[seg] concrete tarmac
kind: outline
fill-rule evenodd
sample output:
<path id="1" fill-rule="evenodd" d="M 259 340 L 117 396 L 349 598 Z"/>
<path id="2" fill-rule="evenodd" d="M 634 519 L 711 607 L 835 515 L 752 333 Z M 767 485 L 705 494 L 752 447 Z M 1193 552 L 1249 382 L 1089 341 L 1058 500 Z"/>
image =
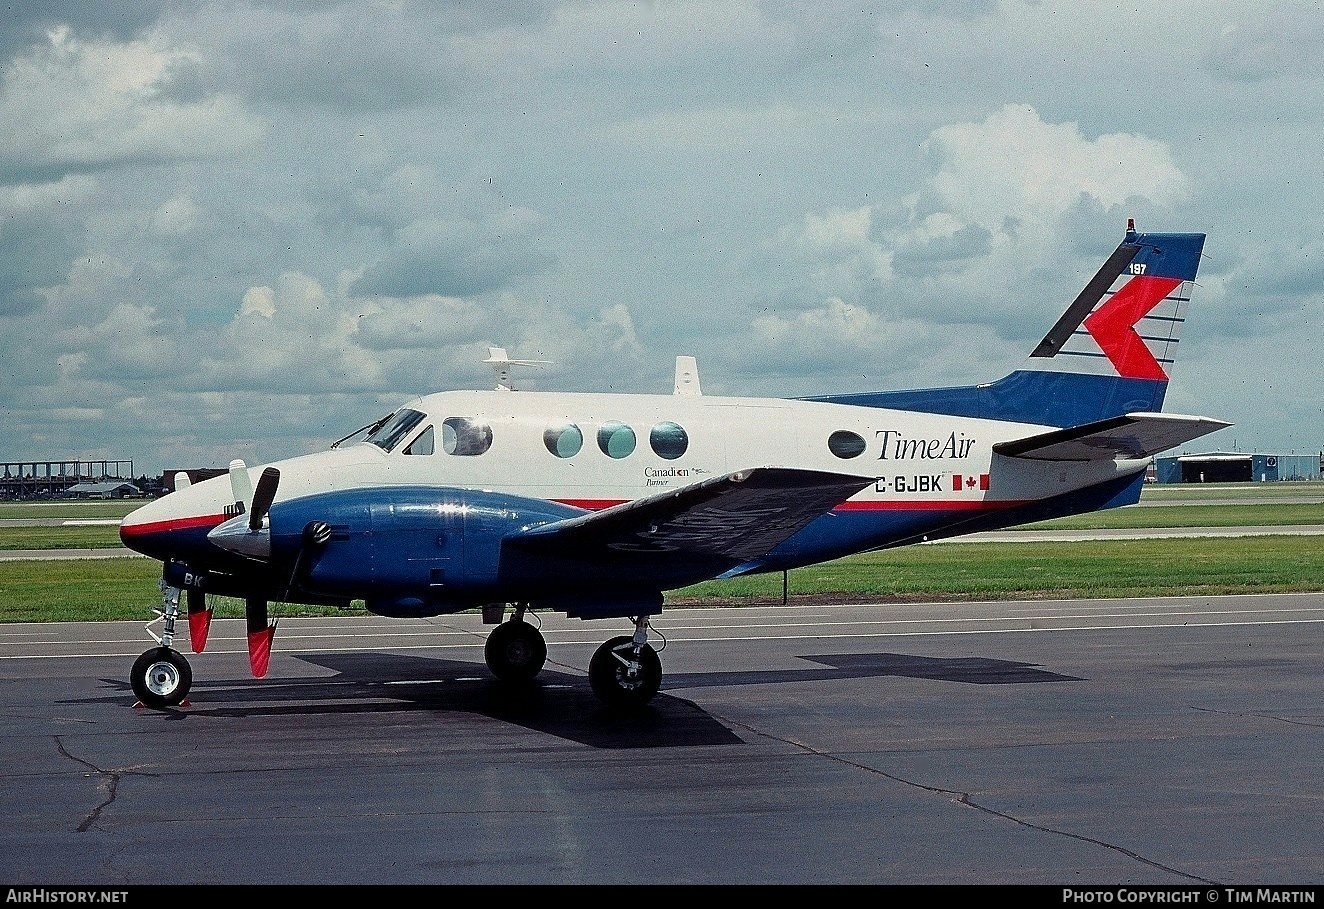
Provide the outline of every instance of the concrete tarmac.
<path id="1" fill-rule="evenodd" d="M 216 621 L 206 653 L 189 656 L 195 679 L 187 705 L 162 712 L 133 706 L 128 667 L 150 643 L 140 623 L 0 625 L 0 880 L 11 885 L 252 884 L 920 884 L 1175 886 L 1202 893 L 1229 887 L 1324 885 L 1324 655 L 1324 594 L 1300 595 L 668 610 L 654 620 L 665 673 L 660 694 L 639 714 L 611 714 L 592 697 L 585 672 L 594 648 L 628 624 L 540 615 L 550 663 L 533 686 L 513 687 L 494 682 L 483 663 L 480 617 L 289 619 L 279 622 L 269 677 L 250 678 L 241 620 Z"/>

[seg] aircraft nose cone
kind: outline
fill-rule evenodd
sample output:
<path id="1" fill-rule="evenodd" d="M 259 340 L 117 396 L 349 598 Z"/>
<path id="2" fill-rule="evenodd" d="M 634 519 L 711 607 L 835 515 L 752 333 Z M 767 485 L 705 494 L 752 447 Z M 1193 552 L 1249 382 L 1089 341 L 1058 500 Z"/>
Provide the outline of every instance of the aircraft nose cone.
<path id="1" fill-rule="evenodd" d="M 207 533 L 207 540 L 221 549 L 250 558 L 265 560 L 271 557 L 271 544 L 269 524 L 265 520 L 260 528 L 254 532 L 249 526 L 249 515 L 241 514 L 222 523 Z"/>

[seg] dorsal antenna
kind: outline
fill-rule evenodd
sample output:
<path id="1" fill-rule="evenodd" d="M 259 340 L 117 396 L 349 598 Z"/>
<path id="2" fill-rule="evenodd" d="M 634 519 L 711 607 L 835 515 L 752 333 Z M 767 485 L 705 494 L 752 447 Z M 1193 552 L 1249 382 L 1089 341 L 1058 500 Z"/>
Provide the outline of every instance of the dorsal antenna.
<path id="1" fill-rule="evenodd" d="M 513 391 L 513 386 L 510 374 L 510 370 L 512 366 L 539 368 L 552 362 L 544 360 L 511 359 L 504 348 L 496 347 L 488 347 L 489 356 L 483 361 L 493 367 L 496 373 L 497 380 L 496 391 Z"/>
<path id="2" fill-rule="evenodd" d="M 702 394 L 696 358 L 692 356 L 677 356 L 676 361 L 673 394 L 687 396 L 701 396 Z"/>

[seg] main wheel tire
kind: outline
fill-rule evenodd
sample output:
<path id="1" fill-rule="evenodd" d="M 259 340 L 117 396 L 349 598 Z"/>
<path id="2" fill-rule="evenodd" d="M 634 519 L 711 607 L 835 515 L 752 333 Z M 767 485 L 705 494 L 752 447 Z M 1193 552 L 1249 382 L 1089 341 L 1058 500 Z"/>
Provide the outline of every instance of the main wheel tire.
<path id="1" fill-rule="evenodd" d="M 484 650 L 485 661 L 493 674 L 504 681 L 523 682 L 533 679 L 541 670 L 545 664 L 547 652 L 545 640 L 537 628 L 522 621 L 511 620 L 498 625 L 488 636 Z"/>
<path id="2" fill-rule="evenodd" d="M 131 686 L 134 694 L 143 705 L 155 709 L 160 709 L 180 705 L 187 696 L 192 680 L 191 667 L 185 658 L 178 652 L 166 647 L 158 647 L 149 650 L 140 655 L 133 665 L 130 676 Z"/>
<path id="3" fill-rule="evenodd" d="M 610 639 L 596 651 L 589 664 L 589 679 L 593 691 L 604 704 L 614 708 L 631 708 L 646 705 L 659 690 L 662 674 L 660 659 L 651 645 L 646 644 L 639 650 L 637 671 L 631 676 L 628 666 L 619 658 L 632 659 L 632 637 L 621 636 Z"/>

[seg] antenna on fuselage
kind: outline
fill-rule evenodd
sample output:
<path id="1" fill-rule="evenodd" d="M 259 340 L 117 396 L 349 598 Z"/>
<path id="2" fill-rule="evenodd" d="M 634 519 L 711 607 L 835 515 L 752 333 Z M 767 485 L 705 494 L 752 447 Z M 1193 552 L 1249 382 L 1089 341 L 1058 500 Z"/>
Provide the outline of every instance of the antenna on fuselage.
<path id="1" fill-rule="evenodd" d="M 674 395 L 691 396 L 702 396 L 696 357 L 690 356 L 677 356 L 676 361 L 674 387 Z"/>
<path id="2" fill-rule="evenodd" d="M 538 368 L 553 361 L 517 359 L 510 358 L 504 348 L 496 347 L 488 347 L 489 357 L 482 362 L 492 365 L 496 373 L 497 379 L 496 391 L 512 391 L 513 387 L 510 376 L 510 367 L 515 366 Z"/>

